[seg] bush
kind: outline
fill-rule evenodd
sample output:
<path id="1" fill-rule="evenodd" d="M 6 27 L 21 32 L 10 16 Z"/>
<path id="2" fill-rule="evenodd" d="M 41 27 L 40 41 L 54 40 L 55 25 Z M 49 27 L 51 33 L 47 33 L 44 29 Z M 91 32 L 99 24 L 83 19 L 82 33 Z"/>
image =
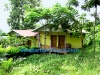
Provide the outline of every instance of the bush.
<path id="1" fill-rule="evenodd" d="M 20 48 L 16 47 L 12 47 L 10 46 L 6 48 L 6 53 L 11 54 L 15 54 L 19 52 L 20 52 Z"/>
<path id="2" fill-rule="evenodd" d="M 3 70 L 0 69 L 0 75 L 7 75 L 7 73 Z"/>
<path id="3" fill-rule="evenodd" d="M 2 45 L 0 45 L 0 48 L 2 48 Z"/>
<path id="4" fill-rule="evenodd" d="M 24 48 L 28 48 L 24 46 L 19 46 L 17 48 L 19 49 Z"/>
<path id="5" fill-rule="evenodd" d="M 4 53 L 5 50 L 2 48 L 2 45 L 0 45 L 0 54 Z"/>
<path id="6" fill-rule="evenodd" d="M 20 46 L 16 47 L 8 46 L 10 47 L 4 48 L 0 47 L 0 54 L 10 54 L 10 55 L 19 53 L 21 48 L 28 49 L 24 46 Z"/>
<path id="7" fill-rule="evenodd" d="M 0 54 L 2 54 L 6 52 L 5 49 L 6 48 L 0 48 Z"/>
<path id="8" fill-rule="evenodd" d="M 1 66 L 0 65 L 1 70 L 8 71 L 10 71 L 12 67 L 13 63 L 13 59 L 11 58 L 7 60 L 3 60 Z"/>

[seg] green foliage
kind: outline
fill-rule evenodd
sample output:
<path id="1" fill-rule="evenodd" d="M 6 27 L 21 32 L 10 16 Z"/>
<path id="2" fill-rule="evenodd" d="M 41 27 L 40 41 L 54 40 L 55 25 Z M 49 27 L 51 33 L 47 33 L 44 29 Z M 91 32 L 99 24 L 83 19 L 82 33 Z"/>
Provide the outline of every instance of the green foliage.
<path id="1" fill-rule="evenodd" d="M 27 21 L 34 24 L 39 22 L 43 20 L 46 22 L 42 25 L 46 24 L 44 25 L 49 25 L 49 28 L 52 28 L 50 29 L 54 28 L 55 30 L 59 28 L 60 25 L 64 31 L 66 28 L 69 28 L 69 30 L 72 25 L 77 25 L 78 23 L 77 19 L 76 18 L 78 15 L 78 11 L 73 8 L 74 7 L 62 6 L 58 3 L 56 4 L 51 8 L 40 8 L 36 9 L 38 8 L 35 9 L 32 9 L 29 13 L 29 10 L 26 14 L 26 21 Z M 35 10 L 37 9 L 37 11 Z"/>
<path id="2" fill-rule="evenodd" d="M 7 60 L 3 60 L 0 66 L 1 71 L 0 69 L 1 73 L 2 71 L 7 72 L 8 72 L 12 69 L 13 63 L 13 59 L 11 58 Z"/>
<path id="3" fill-rule="evenodd" d="M 82 6 L 82 9 L 86 10 L 90 10 L 90 8 L 97 7 L 97 5 L 100 5 L 100 0 L 85 0 L 85 2 Z"/>
<path id="4" fill-rule="evenodd" d="M 30 56 L 25 59 L 21 58 L 22 59 L 18 59 L 15 61 L 13 62 L 15 63 L 12 70 L 11 70 L 9 74 L 12 75 L 21 75 L 19 74 L 28 75 L 26 74 L 31 75 L 53 75 L 57 74 L 64 75 L 68 74 L 69 75 L 95 75 L 93 74 L 97 75 L 100 74 L 99 70 L 100 66 L 99 68 L 100 63 L 99 63 L 100 61 L 99 56 L 100 58 L 100 53 L 99 49 L 96 55 L 95 54 L 95 59 L 93 58 L 93 54 L 91 53 L 92 49 L 92 47 L 90 46 L 86 47 L 85 50 L 84 55 L 80 53 L 73 53 L 64 55 L 54 54 L 35 54 Z M 21 62 L 18 62 L 19 61 Z"/>
<path id="5" fill-rule="evenodd" d="M 19 52 L 20 50 L 20 48 L 16 47 L 18 48 L 14 47 L 9 46 L 9 47 L 6 48 L 6 53 L 11 54 L 15 54 Z"/>
<path id="6" fill-rule="evenodd" d="M 27 41 L 30 40 L 31 40 L 31 39 L 27 37 L 28 38 L 24 37 L 18 37 L 11 35 L 13 36 L 8 36 L 5 38 L 1 37 L 3 38 L 0 38 L 0 46 L 1 44 L 3 48 L 5 48 L 9 46 L 15 46 L 13 47 L 17 46 L 15 47 L 19 46 L 23 46 L 22 45 L 26 46 L 27 45 Z"/>
<path id="7" fill-rule="evenodd" d="M 19 53 L 21 48 L 27 48 L 24 46 L 19 46 L 17 47 L 9 46 L 5 48 L 2 48 L 1 46 L 0 50 L 0 54 L 6 54 L 4 53 L 9 54 L 14 54 Z"/>
<path id="8" fill-rule="evenodd" d="M 25 12 L 30 9 L 35 8 L 39 6 L 40 6 L 41 2 L 40 0 L 16 0 L 18 1 L 9 0 L 10 2 L 10 9 L 11 7 L 9 18 L 7 20 L 8 24 L 11 28 L 12 29 L 31 29 L 32 26 L 34 27 L 33 25 L 31 26 L 29 27 L 24 25 L 26 25 L 25 22 L 26 24 L 25 20 L 24 16 L 25 18 Z M 28 22 L 27 24 L 29 24 Z"/>
<path id="9" fill-rule="evenodd" d="M 6 47 L 10 44 L 9 43 L 7 39 L 7 37 L 1 37 L 0 40 L 0 45 L 2 45 L 2 47 Z"/>
<path id="10" fill-rule="evenodd" d="M 53 75 L 57 74 L 64 75 L 68 74 L 69 75 L 95 75 L 93 74 L 97 75 L 100 74 L 99 69 L 100 71 L 100 66 L 99 68 L 100 62 L 100 50 L 99 45 L 97 48 L 96 46 L 96 51 L 95 58 L 94 60 L 94 55 L 92 53 L 92 46 L 89 46 L 85 47 L 84 55 L 80 50 L 80 52 L 78 53 L 72 53 L 64 55 L 56 54 L 35 54 L 30 56 L 26 58 L 19 58 L 13 61 L 11 58 L 8 60 L 6 60 L 2 61 L 2 64 L 0 64 L 0 75 L 21 75 L 21 74 L 25 75 L 29 74 L 27 75 Z"/>
<path id="11" fill-rule="evenodd" d="M 6 53 L 5 48 L 0 48 L 0 54 Z"/>
<path id="12" fill-rule="evenodd" d="M 7 49 L 3 48 L 2 49 L 2 45 L 0 45 L 0 54 L 6 53 L 5 49 L 6 50 Z"/>
<path id="13" fill-rule="evenodd" d="M 36 27 L 36 23 L 39 22 L 39 21 L 41 18 L 40 12 L 42 12 L 42 9 L 40 8 L 35 8 L 31 9 L 31 10 L 26 12 L 25 15 L 26 15 L 24 20 L 25 28 L 30 29 L 30 28 L 33 29 Z"/>
<path id="14" fill-rule="evenodd" d="M 95 34 L 95 39 L 96 43 L 100 46 L 100 23 L 98 26 L 97 24 L 95 31 L 96 29 Z"/>
<path id="15" fill-rule="evenodd" d="M 92 28 L 89 34 L 86 34 L 85 40 L 85 44 L 88 45 L 92 45 L 93 43 L 93 30 Z M 99 46 L 100 42 L 100 25 L 97 25 L 95 28 L 95 40 L 96 44 L 98 44 Z"/>
<path id="16" fill-rule="evenodd" d="M 0 31 L 0 36 L 3 36 L 8 35 L 6 33 L 1 30 Z"/>
<path id="17" fill-rule="evenodd" d="M 79 4 L 78 0 L 68 0 L 67 4 L 65 4 L 70 6 L 73 5 L 76 7 L 80 5 Z"/>
<path id="18" fill-rule="evenodd" d="M 2 48 L 2 45 L 0 45 L 0 48 Z"/>
<path id="19" fill-rule="evenodd" d="M 85 45 L 90 46 L 88 45 L 92 45 L 92 41 L 91 38 L 92 40 L 92 35 L 88 34 L 85 36 L 85 42 L 84 40 L 85 44 Z"/>
<path id="20" fill-rule="evenodd" d="M 59 4 L 56 4 L 53 8 L 52 13 L 53 11 L 53 18 L 52 16 L 53 20 L 54 21 L 52 21 L 55 26 L 55 27 L 59 27 L 60 24 L 62 28 L 65 32 L 66 28 L 69 29 L 70 29 L 71 26 L 77 24 L 77 22 L 76 18 L 78 15 L 77 9 L 76 11 L 74 8 L 70 7 L 67 6 L 63 7 Z"/>
<path id="21" fill-rule="evenodd" d="M 8 73 L 1 69 L 0 70 L 0 75 L 7 75 Z"/>
<path id="22" fill-rule="evenodd" d="M 95 22 L 93 26 L 93 49 L 95 53 L 95 27 L 97 23 L 97 6 L 100 6 L 100 0 L 85 0 L 85 3 L 80 7 L 85 10 L 90 11 L 91 8 L 95 7 L 95 13 L 94 18 L 95 16 L 95 21 L 93 22 Z"/>

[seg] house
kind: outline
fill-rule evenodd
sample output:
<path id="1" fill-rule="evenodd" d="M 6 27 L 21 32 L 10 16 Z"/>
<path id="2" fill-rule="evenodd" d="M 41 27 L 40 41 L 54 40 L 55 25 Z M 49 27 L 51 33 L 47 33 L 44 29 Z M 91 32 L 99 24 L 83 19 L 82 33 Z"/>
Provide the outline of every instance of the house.
<path id="1" fill-rule="evenodd" d="M 27 45 L 31 47 L 37 47 L 37 41 L 36 36 L 39 34 L 37 32 L 33 32 L 30 30 L 13 30 L 8 33 L 10 36 L 15 36 L 19 38 L 25 37 L 23 38 L 29 39 L 27 41 Z M 15 38 L 15 40 L 16 40 L 16 39 Z"/>
<path id="2" fill-rule="evenodd" d="M 76 37 L 72 36 L 72 31 L 67 29 L 67 32 L 65 32 L 61 29 L 63 28 L 59 28 L 58 30 L 51 29 L 51 31 L 48 26 L 49 25 L 44 25 L 40 27 L 33 30 L 35 32 L 39 32 L 38 42 L 38 46 L 44 48 L 48 49 L 51 48 L 61 48 L 59 49 L 64 48 L 67 46 L 70 47 L 71 45 L 71 48 L 81 48 L 81 38 L 80 37 Z M 89 33 L 84 30 L 82 30 L 83 34 Z"/>

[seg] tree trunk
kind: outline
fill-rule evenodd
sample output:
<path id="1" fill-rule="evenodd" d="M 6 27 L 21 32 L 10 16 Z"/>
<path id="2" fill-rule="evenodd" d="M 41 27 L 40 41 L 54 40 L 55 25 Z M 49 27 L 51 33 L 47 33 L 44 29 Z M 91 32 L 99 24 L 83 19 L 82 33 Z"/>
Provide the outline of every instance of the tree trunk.
<path id="1" fill-rule="evenodd" d="M 45 48 L 46 44 L 46 24 L 44 27 L 45 32 L 44 33 L 44 50 L 46 47 Z"/>
<path id="2" fill-rule="evenodd" d="M 96 24 L 97 12 L 97 6 L 95 6 L 95 22 L 93 28 L 93 50 L 95 54 L 95 28 Z"/>
<path id="3" fill-rule="evenodd" d="M 52 48 L 51 45 L 51 41 L 52 29 L 50 29 L 50 50 Z M 51 50 L 49 52 L 51 55 Z"/>
<path id="4" fill-rule="evenodd" d="M 82 25 L 80 29 L 81 29 L 81 40 L 82 52 L 84 52 L 83 43 L 83 36 L 82 29 Z"/>

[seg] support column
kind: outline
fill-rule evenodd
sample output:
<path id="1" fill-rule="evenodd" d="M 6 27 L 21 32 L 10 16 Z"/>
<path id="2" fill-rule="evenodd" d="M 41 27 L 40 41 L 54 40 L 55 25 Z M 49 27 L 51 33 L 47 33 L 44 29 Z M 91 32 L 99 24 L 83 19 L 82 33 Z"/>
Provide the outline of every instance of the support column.
<path id="1" fill-rule="evenodd" d="M 51 48 L 52 48 L 51 45 L 51 39 L 52 31 L 50 29 L 50 50 L 49 48 L 50 52 L 49 50 L 50 55 L 52 51 Z"/>
<path id="2" fill-rule="evenodd" d="M 38 33 L 38 47 L 40 47 L 40 33 Z"/>

